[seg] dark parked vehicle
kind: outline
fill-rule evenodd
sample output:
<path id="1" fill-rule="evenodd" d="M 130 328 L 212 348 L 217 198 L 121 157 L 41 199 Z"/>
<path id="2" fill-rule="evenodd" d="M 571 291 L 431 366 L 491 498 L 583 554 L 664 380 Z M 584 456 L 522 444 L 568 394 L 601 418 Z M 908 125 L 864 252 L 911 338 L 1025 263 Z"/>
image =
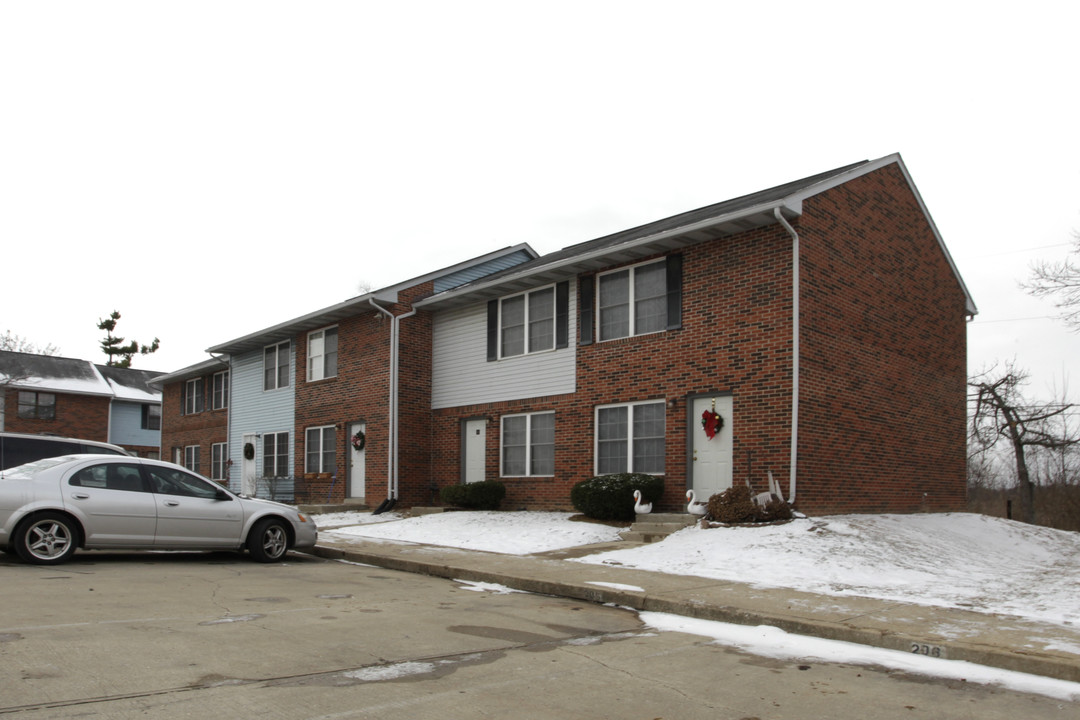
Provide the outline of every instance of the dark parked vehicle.
<path id="1" fill-rule="evenodd" d="M 64 455 L 92 453 L 97 454 L 110 454 L 127 456 L 130 454 L 119 446 L 107 443 L 55 436 L 0 432 L 0 471 L 45 458 Z"/>
<path id="2" fill-rule="evenodd" d="M 0 472 L 0 548 L 14 552 L 26 562 L 49 565 L 67 561 L 78 549 L 245 550 L 258 562 L 282 561 L 289 549 L 312 548 L 318 540 L 315 522 L 292 506 L 234 494 L 220 485 L 170 462 L 111 455 L 72 455 L 44 459 Z"/>

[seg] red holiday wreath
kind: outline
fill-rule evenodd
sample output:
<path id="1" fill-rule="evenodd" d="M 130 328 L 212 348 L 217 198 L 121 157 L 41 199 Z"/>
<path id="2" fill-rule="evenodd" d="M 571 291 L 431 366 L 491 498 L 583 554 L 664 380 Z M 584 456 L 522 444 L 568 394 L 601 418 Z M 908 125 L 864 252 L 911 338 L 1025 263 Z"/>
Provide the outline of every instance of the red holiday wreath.
<path id="1" fill-rule="evenodd" d="M 713 410 L 705 410 L 702 415 L 701 422 L 708 439 L 714 438 L 719 432 L 723 428 L 724 422 L 723 418 Z"/>

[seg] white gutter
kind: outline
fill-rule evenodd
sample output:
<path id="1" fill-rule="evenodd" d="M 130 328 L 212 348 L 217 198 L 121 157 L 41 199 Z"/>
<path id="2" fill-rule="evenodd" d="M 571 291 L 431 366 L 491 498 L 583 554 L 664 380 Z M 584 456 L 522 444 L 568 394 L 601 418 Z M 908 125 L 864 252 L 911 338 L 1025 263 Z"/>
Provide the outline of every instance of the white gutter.
<path id="1" fill-rule="evenodd" d="M 399 470 L 398 453 L 399 427 L 398 416 L 399 376 L 398 372 L 400 321 L 416 314 L 416 308 L 401 315 L 395 315 L 375 303 L 374 297 L 368 300 L 374 308 L 390 318 L 389 398 L 388 421 L 388 476 L 387 480 L 388 498 L 396 501 L 399 496 Z"/>
<path id="2" fill-rule="evenodd" d="M 778 206 L 774 211 L 774 216 L 793 238 L 793 269 L 792 273 L 793 295 L 793 346 L 791 431 L 789 484 L 788 503 L 794 504 L 796 496 L 797 484 L 798 436 L 799 411 L 800 345 L 799 337 L 800 333 L 800 242 L 798 234 L 792 226 L 783 216 Z"/>

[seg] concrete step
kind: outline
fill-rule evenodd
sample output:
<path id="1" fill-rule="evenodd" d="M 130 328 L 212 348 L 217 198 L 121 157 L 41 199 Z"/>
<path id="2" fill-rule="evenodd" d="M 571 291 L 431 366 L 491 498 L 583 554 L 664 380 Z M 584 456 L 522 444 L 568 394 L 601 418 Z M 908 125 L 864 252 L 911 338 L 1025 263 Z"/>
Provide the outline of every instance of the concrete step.
<path id="1" fill-rule="evenodd" d="M 624 541 L 650 543 L 662 540 L 671 534 L 694 524 L 699 520 L 698 516 L 687 513 L 657 513 L 651 514 L 638 515 L 634 525 L 628 530 L 619 532 Z"/>

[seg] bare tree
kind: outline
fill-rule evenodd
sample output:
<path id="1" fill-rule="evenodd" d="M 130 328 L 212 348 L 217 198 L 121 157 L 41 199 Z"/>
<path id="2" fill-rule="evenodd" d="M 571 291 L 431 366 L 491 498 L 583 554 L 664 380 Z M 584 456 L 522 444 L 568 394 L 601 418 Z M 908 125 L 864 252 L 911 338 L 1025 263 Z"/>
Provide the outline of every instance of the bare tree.
<path id="1" fill-rule="evenodd" d="M 1080 435 L 1064 421 L 1066 412 L 1074 406 L 1066 402 L 1044 403 L 1030 403 L 1022 395 L 1021 388 L 1029 380 L 1026 371 L 1016 369 L 1010 362 L 1000 372 L 994 367 L 968 382 L 972 392 L 969 398 L 973 405 L 972 420 L 972 438 L 987 450 L 1003 439 L 1008 443 L 1014 459 L 1020 495 L 1020 515 L 1023 522 L 1034 523 L 1034 485 L 1032 481 L 1027 454 L 1029 448 L 1044 448 L 1050 450 L 1062 450 L 1080 443 Z"/>
<path id="2" fill-rule="evenodd" d="M 12 333 L 9 328 L 0 337 L 0 351 L 7 351 L 50 356 L 58 355 L 60 351 L 58 347 L 50 344 L 42 348 L 27 339 Z"/>
<path id="3" fill-rule="evenodd" d="M 1025 282 L 1021 283 L 1022 287 L 1035 297 L 1047 297 L 1053 299 L 1055 306 L 1061 310 L 1061 319 L 1074 330 L 1080 331 L 1080 233 L 1074 233 L 1073 246 L 1069 256 L 1060 261 L 1037 261 L 1031 265 L 1031 277 Z"/>

